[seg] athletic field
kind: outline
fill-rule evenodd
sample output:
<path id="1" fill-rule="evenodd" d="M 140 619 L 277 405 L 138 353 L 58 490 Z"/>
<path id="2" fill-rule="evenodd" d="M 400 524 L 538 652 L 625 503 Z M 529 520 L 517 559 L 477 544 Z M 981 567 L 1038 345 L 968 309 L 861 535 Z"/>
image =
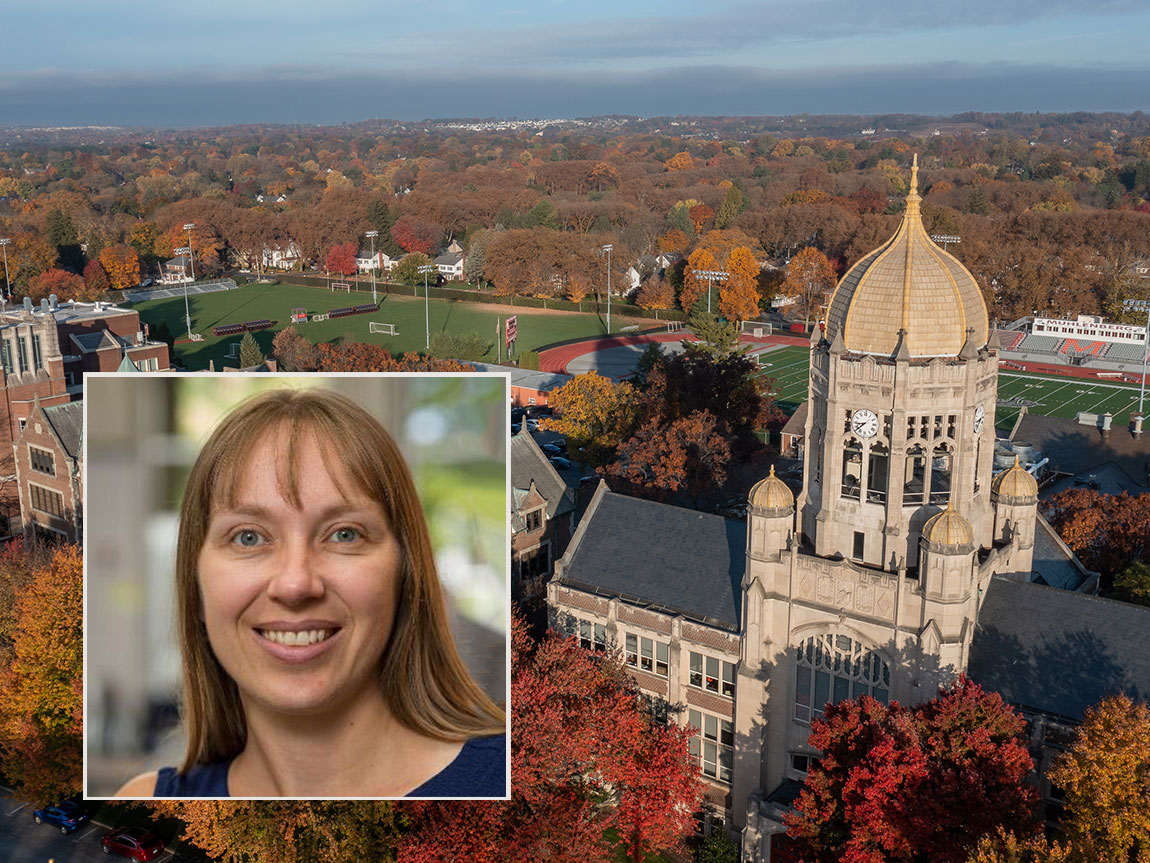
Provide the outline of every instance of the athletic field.
<path id="1" fill-rule="evenodd" d="M 314 343 L 334 341 L 346 337 L 352 340 L 380 344 L 396 355 L 409 351 L 423 351 L 426 343 L 424 299 L 380 292 L 380 311 L 311 323 L 311 316 L 331 309 L 371 303 L 371 291 L 345 292 L 305 286 L 256 284 L 228 291 L 188 295 L 193 331 L 204 336 L 203 342 L 187 341 L 183 296 L 145 301 L 129 307 L 138 311 L 143 322 L 154 325 L 164 321 L 176 339 L 174 360 L 192 370 L 206 369 L 213 359 L 217 368 L 237 362 L 227 357 L 242 334 L 212 337 L 212 326 L 264 319 L 276 321 L 272 328 L 252 333 L 264 354 L 270 356 L 273 336 L 290 323 L 292 308 L 305 308 L 310 322 L 296 325 L 299 332 Z M 587 314 L 516 309 L 509 307 L 431 299 L 429 303 L 431 335 L 448 330 L 459 333 L 475 331 L 492 345 L 484 361 L 496 361 L 496 323 L 512 315 L 517 316 L 517 353 L 550 343 L 605 334 L 605 324 L 599 317 Z M 395 324 L 397 336 L 369 332 L 369 322 Z M 631 324 L 654 322 L 612 316 L 612 331 Z"/>
<path id="2" fill-rule="evenodd" d="M 1007 432 L 1013 425 L 1022 406 L 1026 405 L 1030 412 L 1042 415 L 1073 419 L 1080 412 L 1114 414 L 1114 427 L 1127 425 L 1131 409 L 1137 409 L 1140 389 L 1137 384 L 1112 383 L 1068 377 L 1052 377 L 1035 374 L 1000 371 L 995 426 Z M 761 354 L 762 374 L 774 378 L 778 386 L 780 407 L 787 413 L 792 412 L 807 396 L 808 365 L 809 349 L 801 346 L 788 346 Z"/>

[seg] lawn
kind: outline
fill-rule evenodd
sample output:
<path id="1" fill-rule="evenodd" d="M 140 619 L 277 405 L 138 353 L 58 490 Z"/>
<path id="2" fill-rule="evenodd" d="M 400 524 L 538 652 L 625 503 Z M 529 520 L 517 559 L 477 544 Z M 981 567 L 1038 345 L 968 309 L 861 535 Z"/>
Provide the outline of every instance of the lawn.
<path id="1" fill-rule="evenodd" d="M 1140 388 L 1133 384 L 1107 383 L 1067 377 L 1056 378 L 1018 372 L 1000 372 L 998 382 L 998 404 L 994 423 L 999 430 L 1010 431 L 1023 404 L 1027 405 L 1029 413 L 1073 419 L 1079 411 L 1114 414 L 1114 426 L 1127 424 L 1131 409 L 1137 409 Z M 774 378 L 779 388 L 779 405 L 788 414 L 807 398 L 809 349 L 799 346 L 789 346 L 767 352 L 761 356 L 762 369 L 760 374 Z"/>
<path id="2" fill-rule="evenodd" d="M 226 356 L 241 336 L 211 337 L 211 326 L 267 318 L 276 322 L 273 327 L 253 334 L 265 355 L 270 355 L 273 336 L 289 324 L 292 308 L 305 308 L 310 316 L 335 308 L 358 305 L 371 301 L 370 292 L 332 292 L 325 288 L 267 284 L 247 286 L 234 290 L 188 296 L 193 331 L 204 335 L 203 342 L 187 342 L 183 297 L 150 300 L 130 306 L 139 312 L 142 321 L 153 325 L 164 322 L 177 337 L 174 360 L 192 370 L 206 369 L 212 359 L 218 368 L 236 362 Z M 432 299 L 429 304 L 431 336 L 441 331 L 478 332 L 492 343 L 485 361 L 496 361 L 496 323 L 513 314 L 517 317 L 518 353 L 555 342 L 604 334 L 605 322 L 595 314 L 515 309 L 508 307 Z M 424 351 L 426 341 L 424 300 L 380 292 L 381 305 L 378 312 L 298 325 L 299 331 L 315 343 L 345 338 L 384 345 L 395 355 L 411 350 Z M 396 324 L 397 336 L 369 333 L 371 321 Z M 612 316 L 613 332 L 631 324 L 652 325 L 651 321 Z"/>

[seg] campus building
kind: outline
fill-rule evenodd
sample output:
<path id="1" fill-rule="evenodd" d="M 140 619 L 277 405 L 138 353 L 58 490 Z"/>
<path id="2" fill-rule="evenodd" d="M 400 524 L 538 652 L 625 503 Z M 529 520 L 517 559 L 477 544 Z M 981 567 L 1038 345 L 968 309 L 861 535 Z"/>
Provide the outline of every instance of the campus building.
<path id="1" fill-rule="evenodd" d="M 46 407 L 36 403 L 21 433 L 13 445 L 16 477 L 25 539 L 63 540 L 69 542 L 80 542 L 83 520 L 82 462 L 83 404 L 77 401 Z"/>
<path id="2" fill-rule="evenodd" d="M 1071 642 L 1082 618 L 1065 607 L 1098 600 L 1084 592 L 1094 585 L 1037 511 L 1037 481 L 1018 464 L 994 475 L 998 347 L 977 282 L 959 261 L 932 243 L 922 224 L 915 164 L 903 222 L 892 239 L 860 260 L 841 280 L 830 301 L 824 328 L 812 333 L 808 407 L 802 436 L 803 484 L 797 495 L 772 471 L 751 489 L 746 523 L 598 491 L 547 589 L 554 623 L 593 647 L 612 645 L 625 653 L 645 694 L 667 703 L 669 719 L 695 729 L 693 748 L 708 786 L 707 830 L 721 823 L 740 841 L 744 860 L 769 860 L 770 844 L 818 752 L 808 744 L 810 727 L 830 703 L 868 695 L 882 702 L 920 703 L 972 664 L 995 689 L 1026 694 L 1028 717 L 1053 715 L 1066 706 L 1033 680 L 1064 674 L 1072 652 L 1047 654 L 1047 666 L 1019 665 L 1017 655 L 991 650 L 988 641 L 1027 644 L 1028 604 L 1061 611 L 1043 617 Z M 1122 688 L 1150 694 L 1150 664 L 1096 677 L 1091 696 Z M 1114 657 L 1143 647 L 1132 639 L 1123 647 L 1130 614 L 1150 626 L 1150 610 L 1123 610 L 1123 626 L 1106 647 Z M 993 629 L 979 626 L 983 607 L 993 608 Z"/>

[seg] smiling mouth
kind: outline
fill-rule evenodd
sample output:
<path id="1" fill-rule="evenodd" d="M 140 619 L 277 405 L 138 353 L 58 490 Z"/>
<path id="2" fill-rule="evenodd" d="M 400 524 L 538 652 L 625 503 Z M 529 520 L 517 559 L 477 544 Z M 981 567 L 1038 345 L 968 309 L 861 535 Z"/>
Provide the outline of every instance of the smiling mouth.
<path id="1" fill-rule="evenodd" d="M 274 643 L 287 646 L 307 646 L 320 643 L 330 638 L 338 630 L 332 629 L 317 629 L 313 630 L 292 631 L 272 630 L 256 630 L 261 637 Z"/>

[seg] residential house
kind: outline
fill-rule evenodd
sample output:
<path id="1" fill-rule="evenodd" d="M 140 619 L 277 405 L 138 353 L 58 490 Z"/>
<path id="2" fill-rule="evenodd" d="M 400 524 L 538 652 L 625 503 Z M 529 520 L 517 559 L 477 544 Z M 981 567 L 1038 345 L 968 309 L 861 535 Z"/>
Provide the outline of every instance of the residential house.
<path id="1" fill-rule="evenodd" d="M 460 282 L 464 281 L 464 255 L 460 252 L 448 252 L 435 258 L 434 263 L 440 273 L 446 281 L 455 281 Z"/>
<path id="2" fill-rule="evenodd" d="M 180 255 L 161 263 L 159 283 L 167 285 L 174 284 L 181 284 L 192 281 L 192 262 L 190 257 L 186 255 Z"/>

